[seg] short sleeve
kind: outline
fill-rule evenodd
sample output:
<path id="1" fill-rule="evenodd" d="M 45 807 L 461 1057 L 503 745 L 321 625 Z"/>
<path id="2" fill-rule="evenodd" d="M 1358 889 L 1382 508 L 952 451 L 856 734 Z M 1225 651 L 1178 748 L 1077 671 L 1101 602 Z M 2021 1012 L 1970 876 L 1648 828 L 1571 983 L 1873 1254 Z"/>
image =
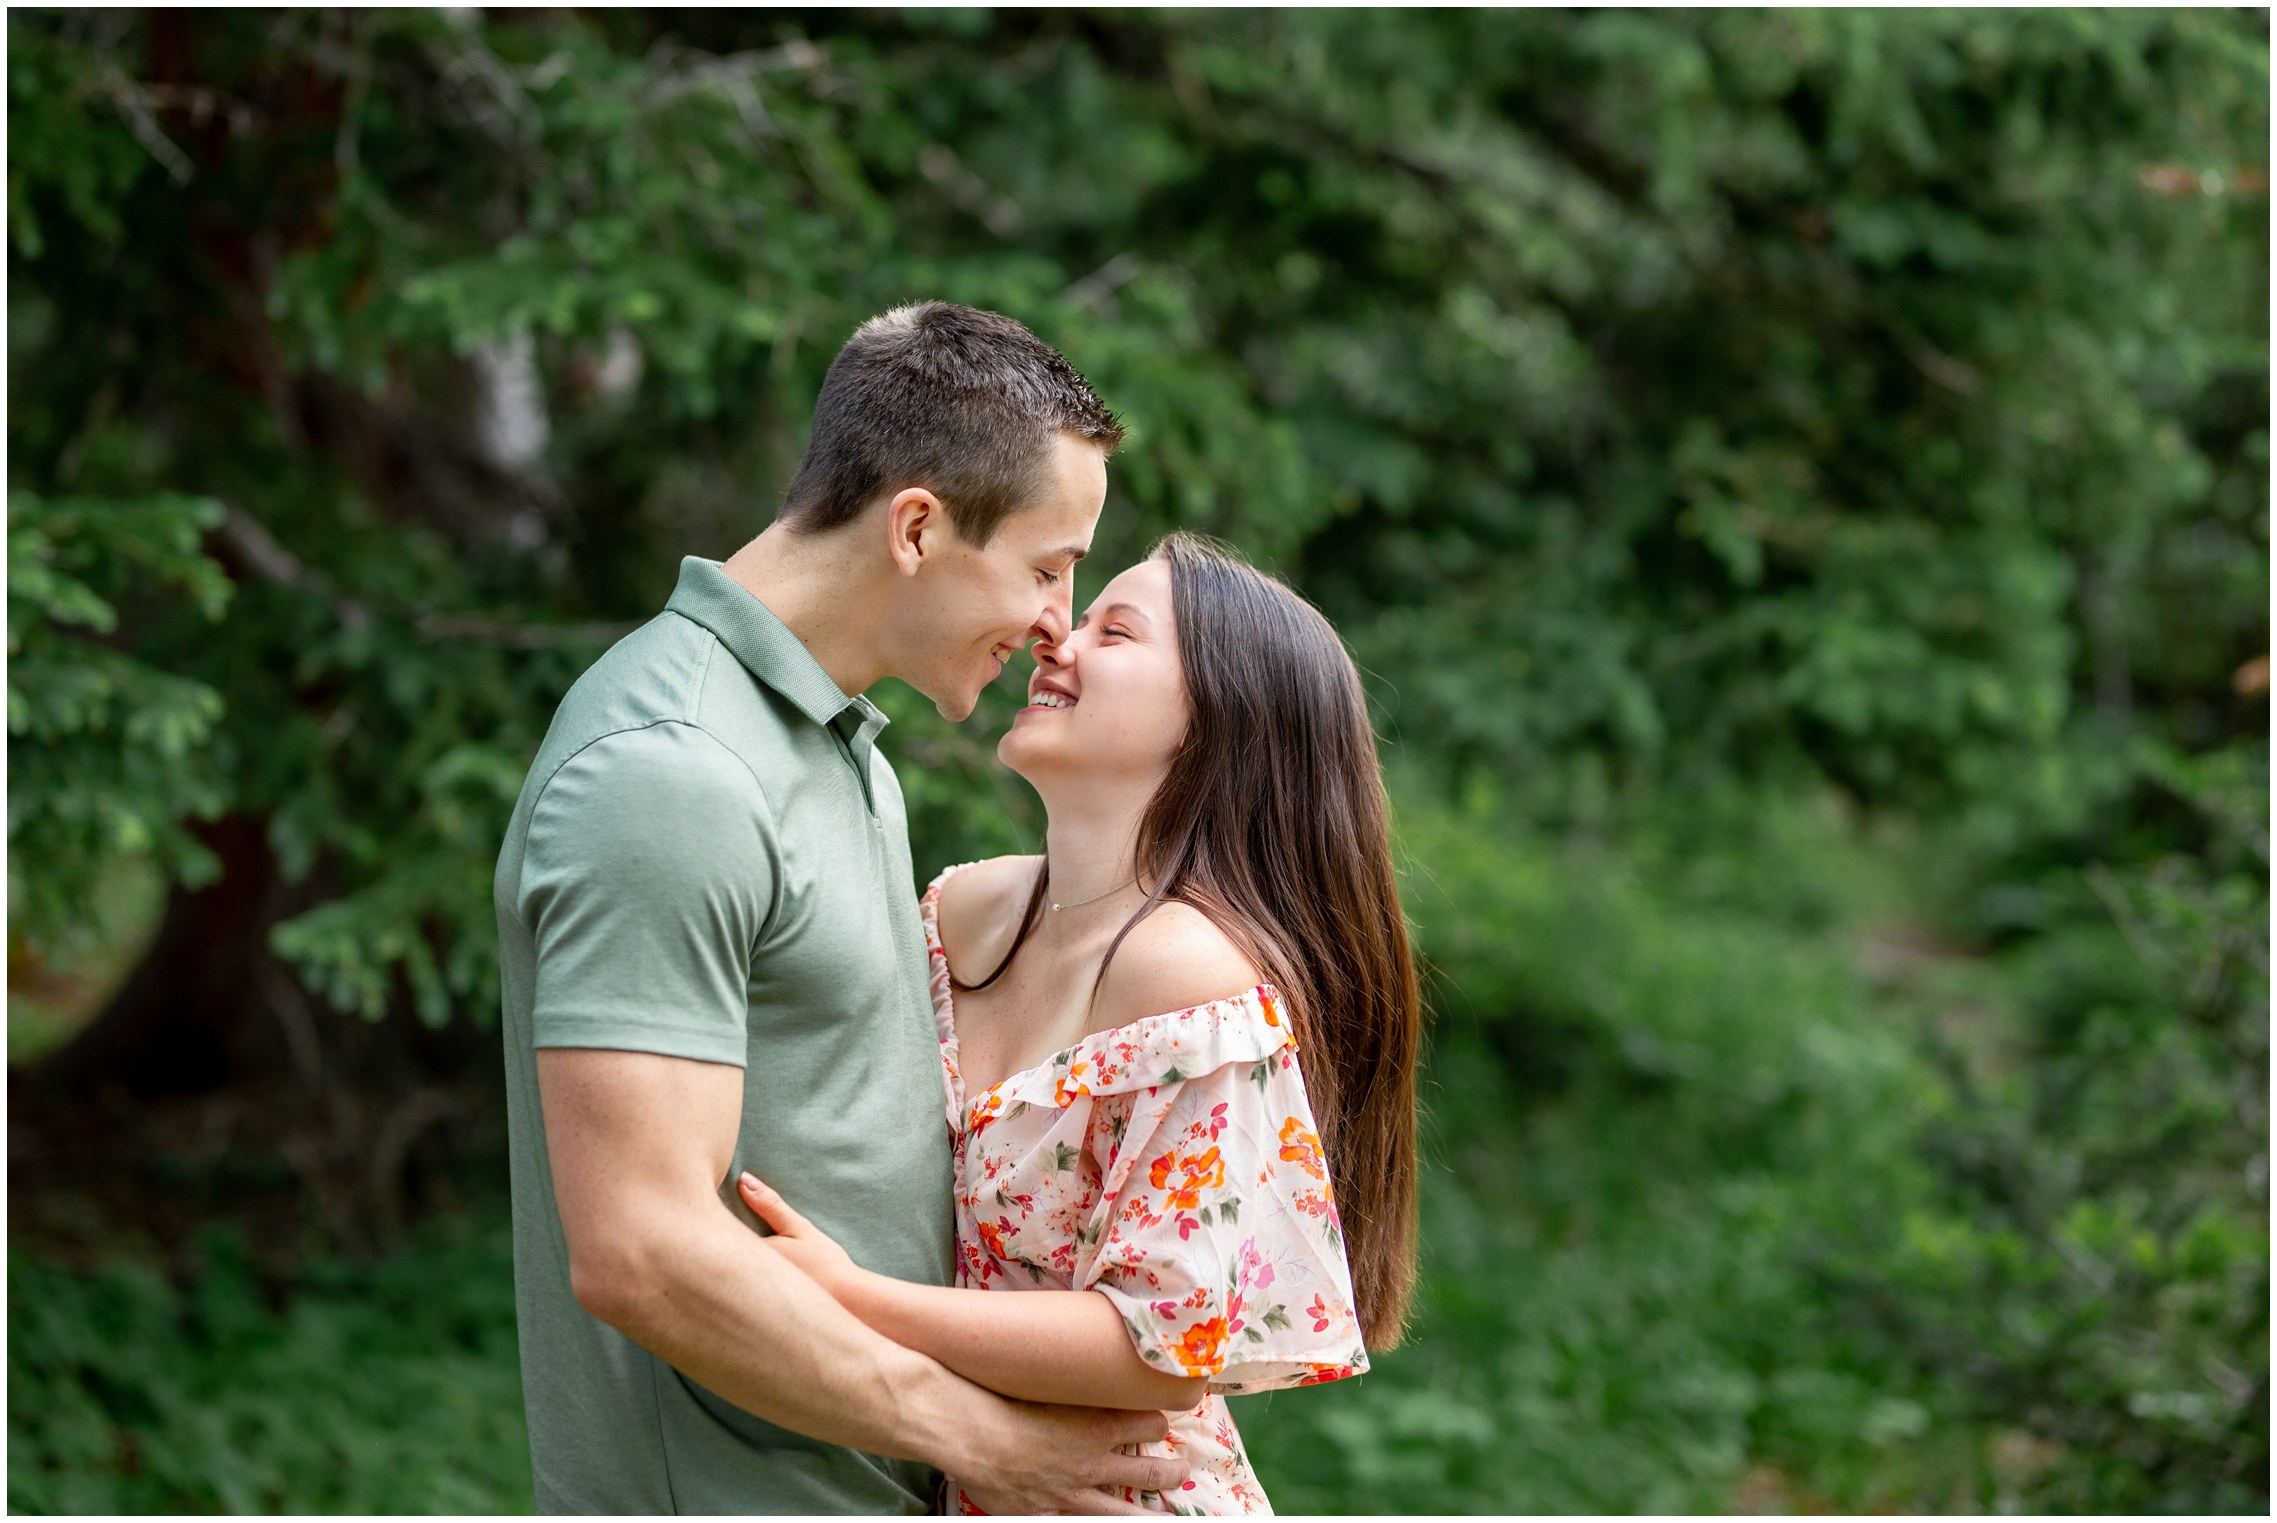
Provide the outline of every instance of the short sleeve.
<path id="1" fill-rule="evenodd" d="M 1107 1177 L 1111 1184 L 1084 1236 L 1099 1245 L 1078 1284 L 1104 1293 L 1119 1310 L 1142 1358 L 1169 1373 L 1209 1377 L 1215 1390 L 1239 1394 L 1343 1378 L 1367 1369 L 1330 1181 L 1293 1046 L 1283 1045 L 1253 1060 L 1235 1061 L 1139 1094 Z"/>
<path id="2" fill-rule="evenodd" d="M 661 722 L 596 739 L 556 771 L 534 807 L 527 834 L 518 895 L 519 910 L 535 941 L 534 1045 L 640 1051 L 742 1066 L 746 1060 L 750 961 L 768 916 L 776 880 L 774 842 L 762 794 L 747 767 L 721 741 L 691 724 Z"/>

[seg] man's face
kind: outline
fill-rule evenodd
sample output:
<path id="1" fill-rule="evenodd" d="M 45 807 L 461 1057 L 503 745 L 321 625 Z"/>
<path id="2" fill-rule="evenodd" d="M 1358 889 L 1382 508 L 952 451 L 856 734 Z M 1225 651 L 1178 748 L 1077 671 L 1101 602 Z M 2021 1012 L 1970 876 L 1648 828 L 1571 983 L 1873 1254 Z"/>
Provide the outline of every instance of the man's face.
<path id="1" fill-rule="evenodd" d="M 1099 448 L 1067 432 L 1054 435 L 1037 498 L 1007 516 L 984 548 L 973 547 L 943 519 L 898 621 L 907 633 L 897 673 L 931 699 L 944 717 L 956 722 L 970 716 L 982 689 L 999 675 L 1008 659 L 1034 639 L 1065 640 L 1070 623 L 1075 564 L 1087 552 L 1105 499 L 1105 457 Z"/>

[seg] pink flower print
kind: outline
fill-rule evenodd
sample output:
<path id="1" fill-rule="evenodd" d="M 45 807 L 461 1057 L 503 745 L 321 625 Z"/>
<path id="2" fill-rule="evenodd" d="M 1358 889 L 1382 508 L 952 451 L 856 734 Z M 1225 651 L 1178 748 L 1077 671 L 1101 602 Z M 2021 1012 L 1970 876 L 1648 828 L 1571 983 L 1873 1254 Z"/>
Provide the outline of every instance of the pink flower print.
<path id="1" fill-rule="evenodd" d="M 1325 1304 L 1323 1297 L 1317 1293 L 1312 1302 L 1305 1310 L 1305 1314 L 1314 1318 L 1313 1331 L 1318 1332 L 1324 1331 L 1329 1327 L 1332 1314 Z"/>
<path id="2" fill-rule="evenodd" d="M 1170 1321 L 1175 1320 L 1179 1309 L 1179 1302 L 1164 1300 L 1149 1303 L 1150 1309 L 1163 1320 Z"/>

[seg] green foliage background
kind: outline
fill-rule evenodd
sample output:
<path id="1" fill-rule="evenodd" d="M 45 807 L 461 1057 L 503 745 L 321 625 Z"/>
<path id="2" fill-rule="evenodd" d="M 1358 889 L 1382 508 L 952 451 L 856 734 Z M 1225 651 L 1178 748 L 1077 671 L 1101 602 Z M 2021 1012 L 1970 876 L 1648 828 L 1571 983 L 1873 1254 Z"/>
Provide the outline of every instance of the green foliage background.
<path id="1" fill-rule="evenodd" d="M 121 861 L 194 887 L 218 870 L 196 822 L 250 816 L 311 902 L 271 942 L 342 1020 L 408 1005 L 435 1027 L 494 1019 L 489 873 L 507 811 L 559 693 L 616 632 L 661 607 L 682 553 L 725 555 L 768 519 L 827 360 L 863 316 L 932 295 L 1011 312 L 1067 352 L 1130 423 L 1093 564 L 1117 566 L 1173 525 L 1225 534 L 1322 604 L 1370 675 L 1433 1005 L 1424 1289 L 1415 1339 L 1364 1381 L 1244 1403 L 1252 1451 L 1284 1511 L 2265 1510 L 2268 1502 L 2267 709 L 2268 432 L 2268 21 L 2244 12 L 13 13 L 9 17 L 9 815 L 11 939 L 58 962 L 97 946 Z M 373 1264 L 314 1256 L 282 1306 L 209 1234 L 179 1283 L 126 1259 L 93 1270 L 11 1255 L 9 1503 L 24 1510 L 526 1507 L 499 1202 L 481 1197 Z M 1010 685 L 960 727 L 887 690 L 920 870 L 1032 840 L 1036 808 L 991 759 Z M 500 444 L 499 375 L 534 379 L 543 447 Z"/>

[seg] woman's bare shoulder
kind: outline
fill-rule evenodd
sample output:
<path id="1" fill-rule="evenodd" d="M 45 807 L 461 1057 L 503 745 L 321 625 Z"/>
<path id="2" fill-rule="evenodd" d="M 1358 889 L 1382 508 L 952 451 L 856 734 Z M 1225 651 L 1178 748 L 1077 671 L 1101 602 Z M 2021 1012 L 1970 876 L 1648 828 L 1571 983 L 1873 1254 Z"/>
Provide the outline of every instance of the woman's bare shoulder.
<path id="1" fill-rule="evenodd" d="M 968 957 L 999 958 L 1016 929 L 1043 860 L 1038 856 L 1001 856 L 967 865 L 942 880 L 936 920 L 943 947 L 960 976 L 966 974 Z"/>
<path id="2" fill-rule="evenodd" d="M 1185 903 L 1165 902 L 1134 926 L 1109 965 L 1090 1024 L 1096 1029 L 1106 1029 L 1155 1015 L 1182 1010 L 1242 994 L 1265 980 L 1253 960 L 1205 913 Z"/>

